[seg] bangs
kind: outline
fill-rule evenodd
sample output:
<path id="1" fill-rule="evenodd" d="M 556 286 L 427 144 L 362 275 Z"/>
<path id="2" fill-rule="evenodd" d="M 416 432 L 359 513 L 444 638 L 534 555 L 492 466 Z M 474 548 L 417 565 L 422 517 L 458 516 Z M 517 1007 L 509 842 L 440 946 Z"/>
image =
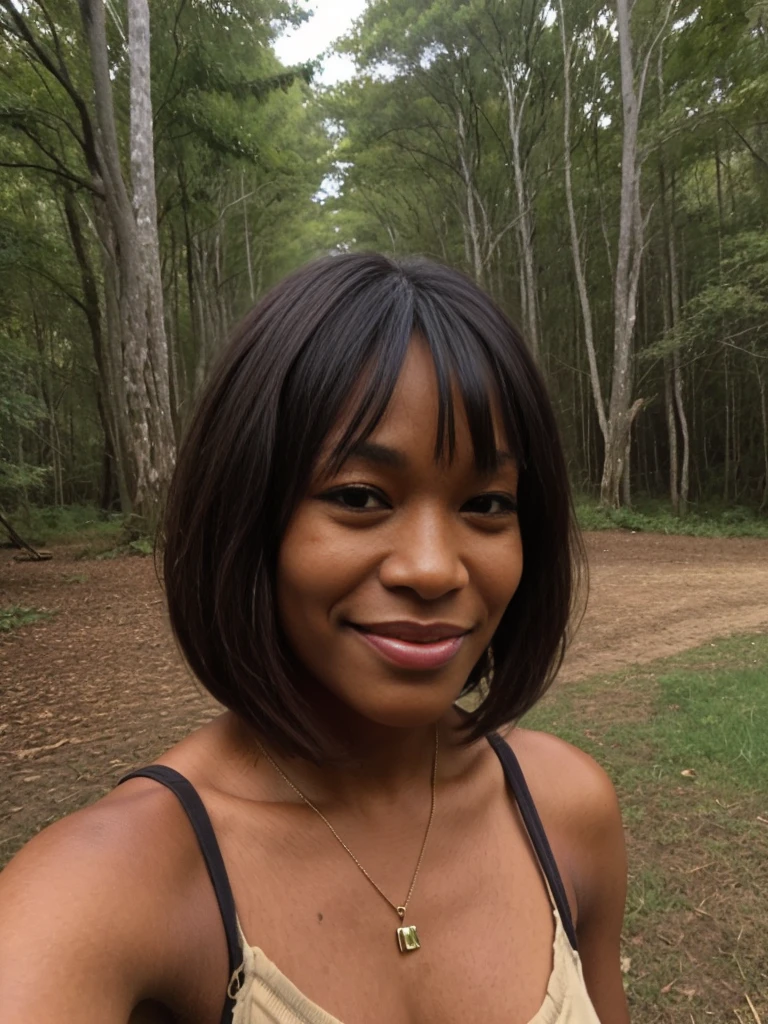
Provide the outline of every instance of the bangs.
<path id="1" fill-rule="evenodd" d="M 382 309 L 379 322 L 370 326 L 364 338 L 360 338 L 360 351 L 343 365 L 333 396 L 325 395 L 323 421 L 312 424 L 314 437 L 323 437 L 323 443 L 340 419 L 345 425 L 341 436 L 328 456 L 327 469 L 334 474 L 357 446 L 369 438 L 386 414 L 414 337 L 427 344 L 435 370 L 438 404 L 434 458 L 450 466 L 456 454 L 456 399 L 460 399 L 468 425 L 475 465 L 480 475 L 494 472 L 498 467 L 498 448 L 505 445 L 521 466 L 520 423 L 515 404 L 505 400 L 513 391 L 512 382 L 505 379 L 500 387 L 503 371 L 491 353 L 494 347 L 438 297 L 408 288 L 407 303 L 393 301 L 389 309 Z M 499 438 L 493 425 L 499 416 L 505 437 Z"/>

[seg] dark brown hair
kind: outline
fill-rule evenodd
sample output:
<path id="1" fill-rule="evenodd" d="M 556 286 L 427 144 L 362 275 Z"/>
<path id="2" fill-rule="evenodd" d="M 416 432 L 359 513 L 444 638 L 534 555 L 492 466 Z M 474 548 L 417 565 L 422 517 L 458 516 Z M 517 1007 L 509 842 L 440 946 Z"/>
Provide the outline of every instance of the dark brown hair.
<path id="1" fill-rule="evenodd" d="M 582 552 L 574 525 L 569 485 L 558 430 L 543 380 L 523 340 L 501 310 L 476 284 L 457 271 L 427 260 L 394 261 L 376 253 L 331 256 L 306 266 L 275 287 L 245 318 L 207 383 L 179 454 L 164 526 L 164 577 L 172 627 L 188 663 L 210 693 L 285 752 L 320 760 L 326 752 L 327 741 L 293 680 L 290 651 L 277 619 L 275 578 L 278 547 L 290 516 L 305 491 L 322 445 L 356 396 L 348 427 L 333 455 L 340 465 L 353 444 L 371 434 L 388 406 L 414 331 L 425 338 L 435 363 L 440 404 L 435 457 L 452 457 L 455 440 L 451 385 L 457 386 L 465 407 L 476 460 L 481 470 L 493 466 L 496 449 L 491 409 L 495 400 L 503 418 L 508 442 L 519 463 L 519 515 L 524 557 L 523 576 L 494 636 L 495 675 L 487 697 L 468 718 L 469 738 L 476 738 L 521 717 L 543 695 L 561 663 Z M 467 690 L 476 686 L 483 670 L 480 663 L 467 680 Z"/>

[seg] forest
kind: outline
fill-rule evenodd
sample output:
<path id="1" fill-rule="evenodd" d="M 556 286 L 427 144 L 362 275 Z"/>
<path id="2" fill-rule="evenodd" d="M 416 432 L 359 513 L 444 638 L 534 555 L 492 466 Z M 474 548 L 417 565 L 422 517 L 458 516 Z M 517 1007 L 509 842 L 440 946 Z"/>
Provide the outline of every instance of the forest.
<path id="1" fill-rule="evenodd" d="M 681 517 L 698 507 L 743 508 L 761 517 L 768 506 L 768 1 L 753 0 L 369 0 L 364 14 L 336 45 L 355 60 L 355 76 L 332 87 L 318 83 L 319 61 L 286 68 L 273 48 L 279 34 L 308 18 L 308 4 L 286 0 L 0 0 L 0 512 L 11 518 L 29 506 L 89 505 L 157 522 L 180 438 L 206 373 L 232 327 L 267 288 L 308 259 L 335 252 L 373 248 L 400 257 L 421 253 L 459 267 L 488 289 L 521 328 L 547 379 L 560 417 L 575 491 L 610 508 L 653 497 Z"/>

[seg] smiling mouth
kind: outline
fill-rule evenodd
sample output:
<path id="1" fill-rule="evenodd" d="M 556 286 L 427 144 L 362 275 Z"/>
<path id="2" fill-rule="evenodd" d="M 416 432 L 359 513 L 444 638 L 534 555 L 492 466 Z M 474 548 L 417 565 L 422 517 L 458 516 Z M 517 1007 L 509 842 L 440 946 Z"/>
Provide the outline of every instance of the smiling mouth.
<path id="1" fill-rule="evenodd" d="M 427 624 L 398 622 L 367 625 L 350 624 L 354 630 L 368 645 L 389 662 L 403 668 L 426 671 L 444 667 L 458 654 L 470 629 L 443 623 Z"/>

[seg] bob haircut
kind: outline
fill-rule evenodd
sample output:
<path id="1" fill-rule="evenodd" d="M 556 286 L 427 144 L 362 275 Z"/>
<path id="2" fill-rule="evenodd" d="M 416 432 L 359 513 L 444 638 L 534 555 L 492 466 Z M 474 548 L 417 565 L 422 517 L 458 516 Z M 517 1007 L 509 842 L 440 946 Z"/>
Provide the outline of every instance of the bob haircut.
<path id="1" fill-rule="evenodd" d="M 355 443 L 369 437 L 387 409 L 414 332 L 425 338 L 434 361 L 439 397 L 435 458 L 451 460 L 455 446 L 452 386 L 457 388 L 465 408 L 478 469 L 492 469 L 496 451 L 491 408 L 498 407 L 519 471 L 519 517 L 524 559 L 523 576 L 493 638 L 494 672 L 483 686 L 485 697 L 466 717 L 467 739 L 472 741 L 522 717 L 545 692 L 561 664 L 583 554 L 574 519 L 565 462 L 552 407 L 541 376 L 523 340 L 502 311 L 476 284 L 457 271 L 424 259 L 397 261 L 371 253 L 329 256 L 300 269 L 269 292 L 242 322 L 206 385 L 180 451 L 165 513 L 163 570 L 172 627 L 187 662 L 208 691 L 284 753 L 321 761 L 330 756 L 329 742 L 295 682 L 295 660 L 278 621 L 276 601 L 276 557 L 287 523 L 306 490 L 323 445 L 334 428 L 346 427 L 330 461 L 339 467 Z M 488 663 L 484 656 L 470 674 L 465 692 L 477 689 Z"/>

